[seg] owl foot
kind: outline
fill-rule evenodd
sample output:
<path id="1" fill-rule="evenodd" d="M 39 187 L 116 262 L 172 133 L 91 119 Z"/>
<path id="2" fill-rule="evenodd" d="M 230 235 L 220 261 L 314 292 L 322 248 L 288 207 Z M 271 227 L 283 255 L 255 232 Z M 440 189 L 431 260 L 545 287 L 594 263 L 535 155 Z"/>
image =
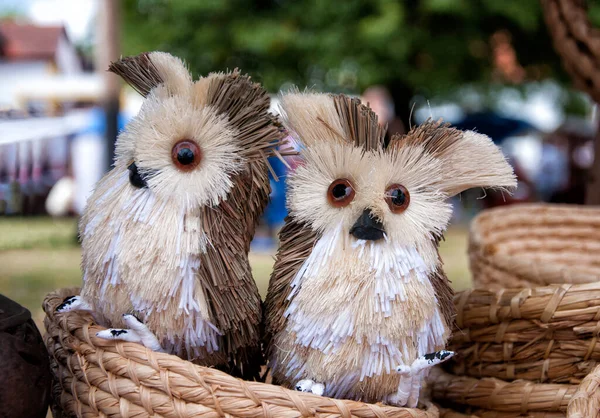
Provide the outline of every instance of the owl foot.
<path id="1" fill-rule="evenodd" d="M 139 320 L 133 315 L 127 314 L 123 314 L 123 320 L 130 329 L 121 329 L 111 328 L 97 333 L 96 336 L 105 339 L 140 343 L 141 344 L 155 352 L 164 352 L 157 338 L 148 328 L 148 327 Z"/>
<path id="2" fill-rule="evenodd" d="M 408 400 L 410 393 L 402 392 L 400 390 L 396 393 L 393 393 L 388 395 L 385 399 L 385 403 L 389 405 L 397 406 L 398 407 L 402 407 L 407 406 Z"/>
<path id="3" fill-rule="evenodd" d="M 453 357 L 455 353 L 453 351 L 442 350 L 435 352 L 416 358 L 410 366 L 406 365 L 401 365 L 396 368 L 397 372 L 402 375 L 413 375 L 418 373 L 426 369 L 442 363 L 449 359 Z"/>
<path id="4" fill-rule="evenodd" d="M 70 296 L 65 298 L 61 304 L 56 308 L 56 312 L 68 312 L 76 310 L 92 311 L 92 307 L 80 296 Z"/>
<path id="5" fill-rule="evenodd" d="M 428 373 L 428 369 L 453 357 L 455 353 L 451 351 L 441 350 L 436 352 L 424 355 L 414 360 L 410 366 L 406 365 L 401 365 L 396 368 L 397 372 L 402 376 L 400 382 L 397 392 L 392 394 L 388 395 L 386 401 L 390 404 L 397 406 L 406 406 L 412 408 L 416 407 L 417 405 L 422 384 L 426 374 Z"/>
<path id="6" fill-rule="evenodd" d="M 324 394 L 325 388 L 325 384 L 316 383 L 312 380 L 308 379 L 304 379 L 296 383 L 295 387 L 297 391 L 308 392 L 321 396 Z"/>

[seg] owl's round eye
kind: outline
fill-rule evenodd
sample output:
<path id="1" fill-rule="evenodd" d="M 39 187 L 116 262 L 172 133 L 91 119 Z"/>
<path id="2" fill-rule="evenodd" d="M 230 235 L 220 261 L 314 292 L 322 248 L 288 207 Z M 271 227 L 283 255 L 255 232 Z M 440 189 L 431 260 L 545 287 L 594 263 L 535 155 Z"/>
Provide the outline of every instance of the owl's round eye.
<path id="1" fill-rule="evenodd" d="M 399 184 L 393 184 L 388 186 L 385 192 L 385 199 L 391 211 L 396 214 L 404 212 L 407 208 L 410 202 L 410 195 L 407 189 L 403 186 Z"/>
<path id="2" fill-rule="evenodd" d="M 195 168 L 200 163 L 202 156 L 199 146 L 195 142 L 188 140 L 182 140 L 175 144 L 171 154 L 173 162 L 177 168 L 183 171 L 189 171 Z"/>
<path id="3" fill-rule="evenodd" d="M 354 199 L 355 193 L 354 189 L 352 185 L 349 180 L 345 179 L 338 179 L 331 183 L 328 189 L 327 196 L 329 202 L 332 206 L 337 207 L 342 207 L 346 206 Z"/>

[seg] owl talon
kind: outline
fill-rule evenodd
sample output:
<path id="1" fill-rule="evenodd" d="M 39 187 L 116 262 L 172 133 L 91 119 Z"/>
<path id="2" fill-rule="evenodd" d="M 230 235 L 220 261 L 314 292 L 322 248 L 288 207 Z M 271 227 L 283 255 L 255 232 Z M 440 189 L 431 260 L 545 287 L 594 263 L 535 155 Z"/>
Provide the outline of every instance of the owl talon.
<path id="1" fill-rule="evenodd" d="M 446 361 L 454 356 L 455 352 L 445 350 L 441 350 L 436 352 L 424 355 L 414 360 L 410 366 L 406 365 L 400 365 L 395 368 L 399 374 L 407 376 L 416 374 L 421 371 L 434 366 L 442 363 Z"/>
<path id="2" fill-rule="evenodd" d="M 56 308 L 56 312 L 65 313 L 63 312 L 68 312 L 76 310 L 88 311 L 92 311 L 92 307 L 80 296 L 70 296 L 65 298 L 61 304 Z"/>
<path id="3" fill-rule="evenodd" d="M 456 352 L 445 350 L 441 350 L 436 352 L 425 355 L 416 359 L 411 366 L 414 372 L 423 370 L 434 366 L 442 363 L 448 360 L 454 356 Z"/>
<path id="4" fill-rule="evenodd" d="M 311 392 L 314 394 L 321 396 L 323 396 L 325 389 L 325 384 L 315 383 L 312 385 Z"/>
<path id="5" fill-rule="evenodd" d="M 386 404 L 391 405 L 398 407 L 402 407 L 406 406 L 410 394 L 399 391 L 398 393 L 393 393 L 387 396 L 385 402 Z"/>
<path id="6" fill-rule="evenodd" d="M 296 383 L 295 387 L 297 391 L 306 392 L 310 392 L 312 387 L 314 383 L 312 380 L 308 379 L 304 379 Z"/>
<path id="7" fill-rule="evenodd" d="M 309 392 L 321 396 L 325 393 L 325 385 L 320 383 L 316 383 L 312 380 L 308 379 L 304 379 L 296 383 L 295 388 L 298 391 L 305 392 Z"/>
<path id="8" fill-rule="evenodd" d="M 157 338 L 148 328 L 148 327 L 133 315 L 129 314 L 123 314 L 123 320 L 130 329 L 115 329 L 113 328 L 98 332 L 96 336 L 105 339 L 140 343 L 141 344 L 155 352 L 164 352 Z"/>

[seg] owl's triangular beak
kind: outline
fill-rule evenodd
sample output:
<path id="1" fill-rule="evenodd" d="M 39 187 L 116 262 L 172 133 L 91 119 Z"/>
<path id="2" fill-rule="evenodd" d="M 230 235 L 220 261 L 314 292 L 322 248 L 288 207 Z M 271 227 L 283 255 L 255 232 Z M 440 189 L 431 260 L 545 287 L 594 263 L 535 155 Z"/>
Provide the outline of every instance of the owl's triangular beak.
<path id="1" fill-rule="evenodd" d="M 373 216 L 371 210 L 367 208 L 362 213 L 350 230 L 350 232 L 356 239 L 371 240 L 375 241 L 383 238 L 385 231 L 383 225 L 379 219 Z"/>

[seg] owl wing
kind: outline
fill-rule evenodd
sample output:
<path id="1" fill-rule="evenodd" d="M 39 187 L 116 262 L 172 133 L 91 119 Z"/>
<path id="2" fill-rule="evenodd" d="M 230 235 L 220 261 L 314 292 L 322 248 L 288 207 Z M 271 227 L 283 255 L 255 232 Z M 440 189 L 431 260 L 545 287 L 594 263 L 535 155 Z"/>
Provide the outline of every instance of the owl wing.
<path id="1" fill-rule="evenodd" d="M 432 272 L 428 276 L 437 298 L 441 313 L 446 322 L 446 324 L 452 331 L 454 324 L 456 312 L 453 300 L 454 296 L 454 291 L 451 286 L 451 283 L 442 268 L 443 262 L 439 253 L 439 246 L 441 239 L 442 241 L 444 236 L 440 235 L 435 238 L 435 244 L 437 249 L 438 263 L 438 267 Z"/>
<path id="2" fill-rule="evenodd" d="M 219 348 L 236 366 L 231 372 L 249 379 L 258 376 L 263 361 L 260 349 L 261 301 L 260 295 L 252 274 L 247 255 L 257 222 L 267 203 L 270 189 L 265 162 L 258 162 L 250 167 L 248 172 L 234 178 L 234 185 L 228 198 L 215 207 L 204 208 L 203 221 L 203 229 L 210 232 L 211 243 L 202 258 L 198 277 L 205 292 L 214 324 L 222 333 Z"/>
<path id="3" fill-rule="evenodd" d="M 287 320 L 284 314 L 290 303 L 289 296 L 292 290 L 291 283 L 304 262 L 310 255 L 315 244 L 319 237 L 317 233 L 303 223 L 296 221 L 293 217 L 289 216 L 285 218 L 285 223 L 279 234 L 280 246 L 276 256 L 273 272 L 270 279 L 265 305 L 264 325 L 265 325 L 264 335 L 265 352 L 270 355 L 272 338 L 285 327 Z"/>
<path id="4" fill-rule="evenodd" d="M 448 327 L 452 330 L 455 320 L 456 312 L 453 300 L 454 292 L 446 275 L 442 269 L 438 268 L 429 275 L 429 279 L 435 292 L 442 316 L 445 320 Z"/>

